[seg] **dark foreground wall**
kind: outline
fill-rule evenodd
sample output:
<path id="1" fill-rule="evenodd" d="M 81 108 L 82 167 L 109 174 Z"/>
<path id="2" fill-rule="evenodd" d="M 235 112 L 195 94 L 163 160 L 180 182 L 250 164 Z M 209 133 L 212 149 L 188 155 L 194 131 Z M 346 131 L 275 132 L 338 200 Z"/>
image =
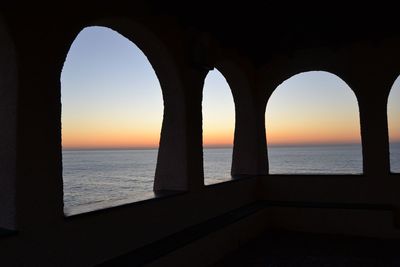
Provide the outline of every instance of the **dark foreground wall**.
<path id="1" fill-rule="evenodd" d="M 225 253 L 268 228 L 282 228 L 306 231 L 342 233 L 386 237 L 398 237 L 398 217 L 400 178 L 398 174 L 390 174 L 386 102 L 391 87 L 400 72 L 399 35 L 362 36 L 357 39 L 336 39 L 325 42 L 316 42 L 309 46 L 296 38 L 283 50 L 270 46 L 257 45 L 271 25 L 258 21 L 257 25 L 243 24 L 243 28 L 249 27 L 253 39 L 247 40 L 255 46 L 250 50 L 240 41 L 235 44 L 227 33 L 235 31 L 220 20 L 215 21 L 222 27 L 211 28 L 173 12 L 163 12 L 151 6 L 139 5 L 134 9 L 113 8 L 86 12 L 75 10 L 72 17 L 70 12 L 33 12 L 29 15 L 22 15 L 14 10 L 4 10 L 0 22 L 0 206 L 0 264 L 6 266 L 18 265 L 47 266 L 91 266 L 102 263 L 251 204 L 263 202 L 259 210 L 214 231 L 212 235 L 201 237 L 153 263 L 160 266 L 176 263 L 197 262 L 198 266 L 212 263 Z M 159 193 L 175 191 L 174 194 L 142 202 L 66 218 L 63 213 L 60 78 L 62 67 L 70 46 L 80 30 L 89 25 L 100 25 L 110 27 L 133 41 L 146 54 L 158 77 L 163 91 L 164 114 L 154 188 Z M 265 107 L 271 93 L 281 82 L 295 74 L 311 70 L 323 70 L 339 75 L 354 91 L 359 104 L 364 166 L 364 174 L 359 176 L 296 176 L 268 175 L 264 118 Z M 203 83 L 208 71 L 216 66 L 222 72 L 231 87 L 235 102 L 236 118 L 232 174 L 238 179 L 223 184 L 206 187 L 203 184 L 201 100 Z M 271 38 L 292 34 L 291 29 L 277 25 L 278 31 Z M 216 244 L 220 246 L 211 253 L 208 249 Z M 306 35 L 318 41 L 318 36 Z"/>

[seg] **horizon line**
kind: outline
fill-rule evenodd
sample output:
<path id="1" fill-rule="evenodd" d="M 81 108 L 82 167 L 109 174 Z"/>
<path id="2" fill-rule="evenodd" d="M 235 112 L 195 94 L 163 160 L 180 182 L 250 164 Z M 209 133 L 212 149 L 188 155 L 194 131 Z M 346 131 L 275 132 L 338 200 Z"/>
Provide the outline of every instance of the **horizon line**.
<path id="1" fill-rule="evenodd" d="M 301 146 L 332 146 L 339 145 L 337 146 L 344 145 L 361 145 L 361 142 L 325 142 L 327 143 L 320 142 L 316 143 L 312 143 L 306 142 L 308 143 L 280 143 L 268 144 L 267 147 L 289 147 L 294 146 L 292 147 Z M 159 148 L 157 145 L 153 147 L 62 147 L 62 150 L 68 151 L 77 150 L 155 150 Z M 214 149 L 233 148 L 233 145 L 206 145 L 202 148 L 210 149 Z M 396 140 L 388 143 L 400 143 L 400 140 Z"/>

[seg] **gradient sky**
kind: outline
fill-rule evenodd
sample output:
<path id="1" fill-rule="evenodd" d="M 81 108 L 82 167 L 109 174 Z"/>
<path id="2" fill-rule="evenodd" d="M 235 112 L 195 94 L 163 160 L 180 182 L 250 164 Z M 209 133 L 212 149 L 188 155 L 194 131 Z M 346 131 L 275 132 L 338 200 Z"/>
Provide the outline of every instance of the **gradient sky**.
<path id="1" fill-rule="evenodd" d="M 234 130 L 235 122 L 235 110 L 233 98 L 230 88 L 223 75 L 216 69 L 209 72 L 204 82 L 202 107 L 203 115 L 203 142 L 204 146 L 215 147 L 224 147 L 233 145 Z"/>
<path id="2" fill-rule="evenodd" d="M 102 27 L 90 27 L 82 30 L 73 43 L 67 56 L 61 76 L 62 94 L 62 141 L 65 148 L 158 147 L 163 111 L 163 105 L 161 89 L 153 68 L 139 48 L 127 39 L 115 31 Z"/>
<path id="3" fill-rule="evenodd" d="M 158 147 L 163 113 L 163 103 L 160 85 L 153 69 L 146 57 L 136 45 L 115 31 L 102 27 L 89 27 L 82 30 L 73 43 L 67 56 L 61 76 L 62 94 L 62 136 L 63 148 L 127 148 Z M 266 127 L 268 143 L 272 145 L 308 143 L 349 143 L 360 142 L 359 115 L 356 98 L 353 92 L 338 76 L 325 72 L 307 72 L 295 76 L 283 82 L 272 95 L 268 102 L 266 114 Z M 216 68 L 206 76 L 203 94 L 203 136 L 204 146 L 231 146 L 233 142 L 234 126 L 234 104 L 230 88 L 222 74 Z M 400 141 L 400 105 L 397 104 L 400 98 L 400 79 L 396 80 L 388 104 L 391 139 Z"/>
<path id="4" fill-rule="evenodd" d="M 312 71 L 298 74 L 285 81 L 275 89 L 268 102 L 266 112 L 266 128 L 268 144 L 273 145 L 300 144 L 311 144 L 360 143 L 360 133 L 359 114 L 357 102 L 355 95 L 345 82 L 335 75 L 327 72 L 317 71 Z"/>
<path id="5" fill-rule="evenodd" d="M 393 142 L 400 142 L 400 76 L 399 76 L 394 83 L 389 96 L 388 101 L 388 118 L 389 132 L 390 140 Z"/>

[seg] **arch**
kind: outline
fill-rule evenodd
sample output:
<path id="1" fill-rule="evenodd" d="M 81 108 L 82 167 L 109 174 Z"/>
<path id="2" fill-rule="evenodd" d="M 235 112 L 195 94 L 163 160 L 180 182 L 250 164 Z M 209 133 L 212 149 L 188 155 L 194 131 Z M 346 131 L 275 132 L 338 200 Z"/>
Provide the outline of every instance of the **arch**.
<path id="1" fill-rule="evenodd" d="M 187 172 L 186 138 L 185 103 L 184 93 L 182 81 L 178 70 L 177 63 L 166 45 L 149 29 L 140 23 L 129 20 L 121 19 L 105 19 L 97 21 L 99 25 L 107 26 L 115 29 L 137 45 L 147 57 L 155 72 L 159 80 L 162 92 L 164 104 L 164 112 L 161 133 L 154 184 L 154 189 L 156 192 L 169 191 L 184 191 L 188 189 Z"/>
<path id="2" fill-rule="evenodd" d="M 390 168 L 391 172 L 396 173 L 400 173 L 400 104 L 399 106 L 400 98 L 400 75 L 394 82 L 389 95 L 388 100 L 387 106 L 388 120 L 389 138 L 390 158 Z"/>
<path id="3" fill-rule="evenodd" d="M 203 144 L 204 176 L 204 183 L 207 185 L 226 181 L 231 179 L 231 170 L 232 148 L 234 136 L 235 118 L 235 108 L 230 87 L 222 73 L 215 69 L 207 74 L 203 89 L 203 100 L 202 104 L 203 120 Z"/>
<path id="4" fill-rule="evenodd" d="M 163 109 L 160 85 L 150 63 L 142 51 L 131 42 L 118 33 L 106 27 L 87 27 L 80 32 L 72 45 L 61 74 L 63 109 L 62 114 L 64 182 L 64 210 L 67 215 L 79 213 L 95 209 L 104 208 L 147 198 L 153 190 L 153 181 L 157 157 L 157 150 L 151 150 L 147 148 L 158 148 Z"/>
<path id="5" fill-rule="evenodd" d="M 323 71 L 310 71 L 297 74 L 286 80 L 277 87 L 268 101 L 266 112 L 266 121 L 270 174 L 299 174 L 303 173 L 310 174 L 357 174 L 362 173 L 362 157 L 359 114 L 356 96 L 348 85 L 336 75 Z M 313 161 L 306 161 L 306 157 L 313 159 Z M 337 161 L 333 165 L 333 160 Z"/>
<path id="6" fill-rule="evenodd" d="M 139 21 L 123 18 L 99 18 L 90 23 L 87 23 L 76 28 L 75 34 L 71 34 L 69 43 L 72 43 L 75 38 L 82 28 L 92 26 L 100 26 L 107 27 L 116 31 L 135 44 L 146 56 L 153 68 L 157 76 L 161 87 L 164 104 L 164 111 L 154 184 L 154 192 L 173 191 L 184 191 L 188 189 L 187 170 L 187 137 L 186 132 L 187 130 L 185 98 L 183 87 L 182 78 L 178 66 L 177 58 L 169 47 L 169 42 L 175 38 L 169 38 L 173 33 L 169 34 L 167 40 L 159 28 L 154 29 L 148 26 L 153 25 L 155 17 L 149 21 Z M 169 29 L 171 21 L 163 19 L 159 22 L 158 26 L 162 25 Z M 68 50 L 64 50 L 66 55 Z"/>
<path id="7" fill-rule="evenodd" d="M 344 67 L 348 65 L 348 58 L 338 55 L 333 49 L 320 49 L 304 50 L 298 51 L 294 54 L 276 57 L 276 58 L 267 64 L 259 68 L 258 75 L 259 88 L 262 93 L 261 100 L 264 100 L 264 108 L 266 108 L 267 103 L 272 94 L 279 85 L 284 81 L 298 74 L 317 70 L 331 73 L 341 78 L 357 96 L 358 98 L 356 82 L 352 71 Z"/>
<path id="8" fill-rule="evenodd" d="M 0 228 L 4 228 L 12 230 L 16 228 L 16 151 L 16 113 L 18 80 L 16 56 L 14 45 L 8 33 L 5 24 L 0 16 L 0 123 L 1 127 L 0 134 Z"/>

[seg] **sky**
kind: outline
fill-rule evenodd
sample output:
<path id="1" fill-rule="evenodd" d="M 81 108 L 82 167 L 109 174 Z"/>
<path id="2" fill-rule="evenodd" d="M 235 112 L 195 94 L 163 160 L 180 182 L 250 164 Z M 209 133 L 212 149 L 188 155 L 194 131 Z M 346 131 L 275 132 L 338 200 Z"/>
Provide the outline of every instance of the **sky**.
<path id="1" fill-rule="evenodd" d="M 210 71 L 206 77 L 204 84 L 203 91 L 202 111 L 203 113 L 203 143 L 205 147 L 228 147 L 233 145 L 234 130 L 235 124 L 235 110 L 233 98 L 230 88 L 223 75 L 215 68 L 214 70 Z"/>
<path id="2" fill-rule="evenodd" d="M 89 27 L 82 30 L 75 39 L 66 58 L 61 75 L 62 129 L 62 143 L 64 149 L 115 148 L 151 148 L 158 147 L 163 113 L 163 103 L 160 85 L 154 70 L 144 54 L 136 45 L 115 31 L 104 27 Z M 298 74 L 287 80 L 278 86 L 268 101 L 266 113 L 266 124 L 267 140 L 269 145 L 276 145 L 334 143 L 360 143 L 359 115 L 356 97 L 350 88 L 338 77 L 329 73 L 316 71 Z M 232 146 L 233 140 L 235 119 L 233 98 L 229 86 L 221 73 L 215 69 L 206 76 L 203 92 L 203 142 L 205 147 L 221 147 Z M 392 140 L 400 141 L 400 105 L 396 105 L 400 99 L 400 78 L 395 83 L 388 102 L 390 133 Z"/>
<path id="3" fill-rule="evenodd" d="M 394 84 L 391 90 L 388 100 L 388 121 L 389 133 L 390 141 L 395 142 L 400 142 L 400 76 L 399 76 L 394 83 Z"/>
<path id="4" fill-rule="evenodd" d="M 150 63 L 140 49 L 130 41 L 118 33 L 110 29 L 102 27 L 89 27 L 82 30 L 73 43 L 65 61 L 61 77 L 62 125 L 62 138 L 63 148 L 145 148 L 158 147 L 163 113 L 163 103 L 161 89 L 156 75 Z"/>
<path id="5" fill-rule="evenodd" d="M 298 74 L 285 81 L 276 88 L 267 103 L 266 116 L 266 122 L 267 142 L 271 145 L 310 144 L 360 143 L 360 134 L 359 111 L 356 96 L 348 85 L 336 75 L 327 72 L 319 71 L 312 71 Z"/>

